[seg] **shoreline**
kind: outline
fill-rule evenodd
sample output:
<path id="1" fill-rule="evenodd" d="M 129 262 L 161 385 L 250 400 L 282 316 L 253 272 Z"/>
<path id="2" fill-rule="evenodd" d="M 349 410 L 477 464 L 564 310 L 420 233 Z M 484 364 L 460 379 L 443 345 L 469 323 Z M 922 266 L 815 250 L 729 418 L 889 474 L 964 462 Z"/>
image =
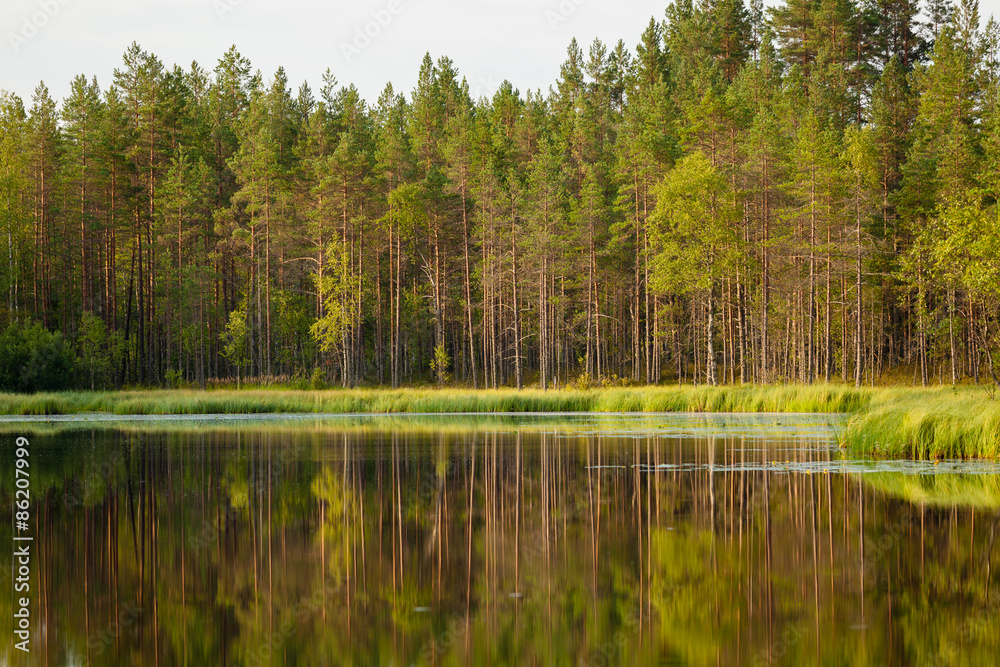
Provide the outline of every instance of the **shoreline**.
<path id="1" fill-rule="evenodd" d="M 0 415 L 38 416 L 95 413 L 110 415 L 164 415 L 359 414 L 452 414 L 456 415 L 534 413 L 836 413 L 850 415 L 846 427 L 838 436 L 840 446 L 852 455 L 880 458 L 936 459 L 941 458 L 1000 458 L 1000 402 L 990 399 L 982 387 L 860 387 L 832 385 L 690 386 L 543 390 L 426 388 L 301 390 L 280 388 L 262 389 L 165 389 L 25 394 L 0 394 Z"/>

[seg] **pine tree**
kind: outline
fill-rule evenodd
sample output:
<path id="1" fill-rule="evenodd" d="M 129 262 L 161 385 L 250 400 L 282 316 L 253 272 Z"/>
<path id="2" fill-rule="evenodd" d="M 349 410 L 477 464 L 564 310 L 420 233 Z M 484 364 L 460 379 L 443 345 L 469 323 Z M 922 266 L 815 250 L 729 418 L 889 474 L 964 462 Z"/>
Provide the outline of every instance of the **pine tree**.
<path id="1" fill-rule="evenodd" d="M 424 57 L 411 104 L 389 86 L 373 107 L 327 71 L 316 91 L 304 83 L 294 94 L 282 69 L 266 84 L 234 47 L 212 69 L 171 67 L 133 43 L 106 91 L 91 78 L 77 77 L 61 110 L 41 86 L 25 111 L 17 97 L 0 95 L 0 232 L 6 235 L 7 260 L 0 275 L 6 323 L 35 317 L 79 348 L 93 386 L 207 381 L 213 377 L 291 375 L 329 369 L 345 385 L 433 380 L 493 387 L 631 378 L 656 383 L 675 367 L 678 380 L 757 381 L 869 378 L 912 363 L 924 382 L 950 369 L 953 382 L 988 371 L 1000 342 L 994 280 L 1000 141 L 998 27 L 981 30 L 976 0 L 929 5 L 929 29 L 920 31 L 912 0 L 796 0 L 776 8 L 769 23 L 760 0 L 677 0 L 667 8 L 665 24 L 651 19 L 633 56 L 623 42 L 570 44 L 558 79 L 545 96 L 503 83 L 492 98 L 476 100 L 451 59 Z"/>
<path id="2" fill-rule="evenodd" d="M 346 257 L 346 264 L 332 266 L 337 271 L 347 268 L 350 276 L 339 278 L 341 283 L 348 280 L 359 287 L 343 295 L 350 298 L 350 302 L 341 305 L 344 312 L 350 315 L 344 330 L 342 370 L 345 385 L 355 386 L 363 375 L 363 325 L 365 294 L 362 288 L 362 276 L 365 270 L 366 252 L 366 232 L 370 225 L 369 205 L 373 162 L 373 141 L 371 121 L 368 111 L 356 88 L 351 86 L 340 90 L 333 101 L 332 122 L 339 131 L 332 149 L 319 169 L 322 178 L 313 194 L 321 194 L 327 202 L 333 218 L 333 232 L 339 243 L 337 254 Z"/>
<path id="3" fill-rule="evenodd" d="M 790 64 L 799 66 L 804 76 L 808 78 L 812 65 L 816 58 L 817 45 L 814 39 L 815 27 L 815 15 L 821 0 L 790 0 L 784 4 L 770 9 L 771 20 L 781 52 L 782 58 Z"/>
<path id="4" fill-rule="evenodd" d="M 632 380 L 651 383 L 658 373 L 654 366 L 654 345 L 655 305 L 648 287 L 649 280 L 647 219 L 655 206 L 653 187 L 671 165 L 678 150 L 673 128 L 677 112 L 671 101 L 666 56 L 663 51 L 660 26 L 651 20 L 637 49 L 637 56 L 630 78 L 629 103 L 624 109 L 615 150 L 615 174 L 619 195 L 616 205 L 623 213 L 623 219 L 612 227 L 615 247 L 625 261 L 631 264 L 632 286 L 630 321 L 632 325 Z"/>
<path id="5" fill-rule="evenodd" d="M 750 15 L 742 0 L 708 0 L 703 10 L 708 24 L 713 59 L 727 81 L 731 82 L 739 70 L 747 62 L 751 49 L 751 32 Z"/>
<path id="6" fill-rule="evenodd" d="M 123 69 L 116 69 L 114 75 L 115 85 L 121 95 L 130 131 L 126 155 L 131 165 L 132 195 L 130 204 L 136 259 L 134 280 L 137 294 L 135 315 L 136 333 L 134 356 L 139 382 L 156 381 L 162 376 L 160 350 L 155 347 L 161 338 L 155 333 L 156 305 L 153 295 L 156 278 L 154 270 L 152 224 L 155 217 L 156 190 L 165 158 L 163 123 L 163 67 L 158 58 L 143 50 L 134 42 L 123 55 Z M 134 317 L 131 311 L 126 317 Z"/>
<path id="7" fill-rule="evenodd" d="M 43 82 L 35 90 L 27 120 L 24 149 L 28 162 L 29 189 L 26 197 L 32 222 L 32 268 L 31 273 L 32 313 L 46 326 L 59 326 L 58 314 L 53 312 L 53 289 L 57 287 L 58 263 L 67 263 L 66 248 L 57 225 L 56 215 L 59 187 L 58 168 L 63 148 L 55 103 Z M 66 317 L 60 320 L 65 327 Z"/>
<path id="8" fill-rule="evenodd" d="M 26 146 L 27 119 L 22 100 L 3 91 L 0 95 L 0 229 L 5 247 L 6 261 L 0 274 L 0 284 L 5 296 L 4 326 L 7 326 L 19 320 L 25 308 L 23 293 L 26 287 L 26 270 L 33 256 L 33 249 L 27 244 L 30 234 L 28 222 L 29 218 L 23 195 L 29 190 L 27 154 L 22 148 Z"/>
<path id="9" fill-rule="evenodd" d="M 80 284 L 80 303 L 82 312 L 92 312 L 100 310 L 96 301 L 94 256 L 97 246 L 94 238 L 98 232 L 99 206 L 97 199 L 102 189 L 100 180 L 98 147 L 102 108 L 100 90 L 95 77 L 90 83 L 81 75 L 74 79 L 70 96 L 63 105 L 62 117 L 65 125 L 67 155 L 64 163 L 66 167 L 64 176 L 68 190 L 67 202 L 71 202 L 66 212 L 68 224 L 79 231 L 77 240 L 79 267 Z"/>
<path id="10" fill-rule="evenodd" d="M 158 191 L 156 236 L 159 249 L 157 273 L 162 281 L 158 295 L 166 302 L 167 332 L 167 366 L 186 380 L 195 379 L 203 386 L 206 372 L 205 353 L 207 321 L 204 297 L 211 284 L 211 273 L 205 265 L 204 249 L 207 241 L 204 237 L 206 220 L 211 220 L 212 185 L 210 168 L 203 162 L 192 160 L 187 150 L 182 145 L 174 157 Z"/>
<path id="11" fill-rule="evenodd" d="M 409 209 L 416 198 L 403 188 L 412 175 L 414 158 L 406 131 L 406 119 L 409 114 L 407 102 L 388 85 L 380 97 L 375 115 L 375 168 L 381 197 L 385 202 L 385 212 L 379 223 L 387 236 L 390 318 L 391 382 L 394 388 L 402 383 L 403 365 L 403 301 L 404 271 L 408 270 L 409 258 L 410 230 L 403 224 L 412 220 L 415 214 Z M 404 230 L 408 236 L 404 244 Z"/>
<path id="12" fill-rule="evenodd" d="M 928 42 L 920 32 L 920 24 L 917 19 L 919 12 L 919 3 L 914 0 L 868 0 L 863 9 L 866 15 L 871 17 L 872 44 L 871 49 L 876 65 L 883 72 L 888 67 L 891 60 L 895 59 L 899 67 L 908 72 L 925 59 L 929 46 Z"/>
<path id="13" fill-rule="evenodd" d="M 863 310 L 864 296 L 863 292 L 865 268 L 866 248 L 869 244 L 867 230 L 871 223 L 877 200 L 875 194 L 878 182 L 878 157 L 870 128 L 849 128 L 845 140 L 844 161 L 849 170 L 848 191 L 848 202 L 854 221 L 855 306 L 854 319 L 855 326 L 854 343 L 854 380 L 856 388 L 861 386 L 864 361 Z M 846 344 L 843 352 L 846 366 Z"/>
<path id="14" fill-rule="evenodd" d="M 289 128 L 290 96 L 284 71 L 279 69 L 269 90 L 256 92 L 245 115 L 237 126 L 240 148 L 229 163 L 241 188 L 231 197 L 235 209 L 230 213 L 235 224 L 231 233 L 233 239 L 242 239 L 248 255 L 248 285 L 249 349 L 252 374 L 271 376 L 273 351 L 271 298 L 272 285 L 272 238 L 278 238 L 289 204 L 291 186 L 289 168 L 292 151 L 288 134 Z"/>
<path id="15" fill-rule="evenodd" d="M 460 86 L 454 83 L 445 90 L 446 108 L 450 109 L 445 126 L 445 141 L 441 149 L 445 163 L 444 172 L 447 179 L 446 192 L 453 199 L 450 215 L 461 230 L 461 259 L 463 324 L 462 345 L 463 359 L 461 377 L 471 374 L 473 388 L 479 388 L 479 372 L 476 358 L 475 311 L 472 294 L 473 270 L 473 247 L 472 230 L 474 210 L 474 202 L 472 190 L 475 167 L 474 140 L 475 125 L 473 105 L 468 93 L 468 85 L 464 83 Z"/>

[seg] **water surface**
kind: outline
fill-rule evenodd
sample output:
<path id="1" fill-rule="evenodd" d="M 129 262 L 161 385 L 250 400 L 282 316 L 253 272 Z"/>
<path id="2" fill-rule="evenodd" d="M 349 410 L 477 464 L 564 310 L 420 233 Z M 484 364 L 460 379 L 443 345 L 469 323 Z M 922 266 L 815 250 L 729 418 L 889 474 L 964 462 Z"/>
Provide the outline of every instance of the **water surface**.
<path id="1" fill-rule="evenodd" d="M 840 417 L 809 415 L 497 415 L 116 417 L 88 415 L 0 420 L 9 447 L 0 448 L 0 505 L 12 513 L 14 435 L 31 438 L 32 513 L 36 521 L 33 650 L 28 658 L 13 650 L 10 630 L 0 635 L 0 664 L 85 665 L 483 665 L 993 664 L 1000 648 L 1000 601 L 991 572 L 1000 501 L 1000 468 L 990 463 L 843 461 L 834 441 Z M 12 619 L 11 568 L 0 555 L 0 615 Z M 11 545 L 12 526 L 1 525 L 0 541 Z"/>

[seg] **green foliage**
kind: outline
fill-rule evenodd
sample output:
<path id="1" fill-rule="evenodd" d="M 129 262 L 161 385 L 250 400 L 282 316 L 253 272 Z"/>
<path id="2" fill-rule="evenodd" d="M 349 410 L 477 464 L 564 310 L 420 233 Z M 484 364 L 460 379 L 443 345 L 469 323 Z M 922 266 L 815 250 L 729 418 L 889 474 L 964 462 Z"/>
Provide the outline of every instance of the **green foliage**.
<path id="1" fill-rule="evenodd" d="M 236 368 L 238 372 L 245 368 L 249 365 L 249 330 L 247 321 L 248 307 L 247 299 L 244 299 L 238 308 L 234 309 L 230 314 L 226 328 L 221 337 L 221 341 L 224 345 L 223 356 Z"/>
<path id="2" fill-rule="evenodd" d="M 874 188 L 879 177 L 878 158 L 873 140 L 873 131 L 869 128 L 860 128 L 852 127 L 846 132 L 844 157 L 850 171 L 853 180 L 862 188 Z"/>
<path id="3" fill-rule="evenodd" d="M 103 320 L 89 312 L 85 312 L 81 322 L 78 340 L 81 354 L 79 361 L 82 371 L 92 390 L 96 388 L 106 388 L 115 384 L 115 371 L 120 365 L 124 351 L 124 338 L 122 332 L 118 331 L 109 332 Z"/>
<path id="4" fill-rule="evenodd" d="M 318 367 L 313 369 L 313 371 L 309 381 L 309 388 L 315 390 L 321 390 L 326 388 L 325 375 L 321 368 Z"/>
<path id="5" fill-rule="evenodd" d="M 39 322 L 26 325 L 10 325 L 0 338 L 0 389 L 5 391 L 31 393 L 43 391 L 57 391 L 73 386 L 76 358 L 71 347 L 63 338 L 62 334 L 49 332 Z"/>
<path id="6" fill-rule="evenodd" d="M 169 388 L 176 389 L 182 387 L 184 383 L 181 373 L 175 369 L 168 369 L 165 373 L 165 378 L 166 384 Z"/>
<path id="7" fill-rule="evenodd" d="M 305 295 L 294 294 L 285 290 L 275 290 L 272 295 L 274 301 L 273 324 L 276 337 L 285 343 L 275 351 L 275 362 L 284 367 L 293 369 L 297 372 L 306 372 L 315 353 L 315 342 L 310 332 L 312 317 L 311 299 Z"/>
<path id="8" fill-rule="evenodd" d="M 654 249 L 652 285 L 657 289 L 687 293 L 711 288 L 715 281 L 733 269 L 739 257 L 734 226 L 737 219 L 733 195 L 726 181 L 700 151 L 685 157 L 671 170 L 657 190 L 657 207 L 652 219 L 650 234 Z"/>
<path id="9" fill-rule="evenodd" d="M 988 398 L 982 390 L 965 389 L 956 392 L 950 388 L 925 391 L 913 390 L 887 394 L 869 410 L 852 417 L 844 435 L 844 443 L 852 454 L 889 458 L 900 457 L 924 459 L 951 458 L 1000 458 L 1000 404 Z"/>
<path id="10" fill-rule="evenodd" d="M 448 370 L 451 363 L 451 358 L 443 344 L 436 347 L 434 351 L 434 357 L 430 363 L 430 368 L 437 381 L 438 385 L 443 385 L 451 380 L 451 376 Z"/>
<path id="11" fill-rule="evenodd" d="M 321 297 L 322 307 L 321 316 L 310 326 L 310 332 L 322 351 L 329 353 L 336 353 L 343 350 L 344 338 L 353 319 L 352 306 L 360 285 L 350 266 L 350 257 L 347 250 L 338 239 L 328 245 L 326 251 L 326 264 L 322 273 L 315 274 L 315 280 Z"/>

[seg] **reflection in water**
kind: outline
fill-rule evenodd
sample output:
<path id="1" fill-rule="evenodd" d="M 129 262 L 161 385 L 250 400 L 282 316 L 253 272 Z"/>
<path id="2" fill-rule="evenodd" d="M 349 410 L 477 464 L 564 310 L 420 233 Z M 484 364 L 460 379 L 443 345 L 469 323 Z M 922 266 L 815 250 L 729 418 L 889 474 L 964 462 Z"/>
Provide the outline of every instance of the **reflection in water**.
<path id="1" fill-rule="evenodd" d="M 907 489 L 934 486 L 922 476 L 844 470 L 830 446 L 830 426 L 811 417 L 727 423 L 694 420 L 547 420 L 535 418 L 458 427 L 382 420 L 370 427 L 284 424 L 263 429 L 240 423 L 223 429 L 131 430 L 125 427 L 40 433 L 32 438 L 32 485 L 37 522 L 34 649 L 29 664 L 255 665 L 646 664 L 991 664 L 1000 646 L 1000 609 L 990 569 L 998 519 L 994 503 L 935 504 Z M 1000 486 L 993 475 L 961 476 L 950 470 L 948 486 L 998 496 Z M 3 478 L 0 506 L 10 509 L 12 479 Z M 3 596 L 0 614 L 12 618 L 11 596 Z M 24 665 L 10 645 L 0 659 Z M 10 451 L 3 450 L 0 465 L 10 471 Z"/>

